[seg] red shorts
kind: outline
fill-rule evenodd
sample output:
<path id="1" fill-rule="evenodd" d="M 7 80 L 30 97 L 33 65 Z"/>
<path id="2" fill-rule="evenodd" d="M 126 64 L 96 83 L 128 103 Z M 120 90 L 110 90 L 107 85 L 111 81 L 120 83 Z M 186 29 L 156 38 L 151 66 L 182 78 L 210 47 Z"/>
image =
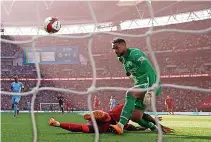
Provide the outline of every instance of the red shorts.
<path id="1" fill-rule="evenodd" d="M 173 109 L 173 105 L 172 104 L 168 104 L 167 106 L 167 110 L 169 110 Z"/>

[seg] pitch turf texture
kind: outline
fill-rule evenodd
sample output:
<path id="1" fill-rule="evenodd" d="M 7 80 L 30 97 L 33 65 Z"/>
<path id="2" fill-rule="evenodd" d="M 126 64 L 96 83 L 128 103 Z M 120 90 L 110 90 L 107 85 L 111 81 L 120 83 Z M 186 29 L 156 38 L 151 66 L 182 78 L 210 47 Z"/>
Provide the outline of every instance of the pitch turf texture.
<path id="1" fill-rule="evenodd" d="M 164 135 L 164 142 L 211 142 L 211 116 L 162 116 L 163 118 L 162 124 L 163 124 L 172 128 L 175 129 L 175 133 Z M 94 134 L 75 133 L 69 132 L 65 130 L 48 126 L 48 119 L 52 117 L 60 121 L 79 123 L 85 123 L 82 116 L 74 114 L 47 113 L 42 113 L 44 114 L 38 113 L 40 114 L 35 114 L 36 117 L 38 137 L 38 142 L 94 142 Z M 2 142 L 32 142 L 33 138 L 32 123 L 30 114 L 20 114 L 17 118 L 13 118 L 11 113 L 1 113 L 1 137 Z M 153 142 L 157 140 L 157 134 L 150 132 L 127 132 L 122 136 L 111 134 L 100 134 L 100 142 Z"/>

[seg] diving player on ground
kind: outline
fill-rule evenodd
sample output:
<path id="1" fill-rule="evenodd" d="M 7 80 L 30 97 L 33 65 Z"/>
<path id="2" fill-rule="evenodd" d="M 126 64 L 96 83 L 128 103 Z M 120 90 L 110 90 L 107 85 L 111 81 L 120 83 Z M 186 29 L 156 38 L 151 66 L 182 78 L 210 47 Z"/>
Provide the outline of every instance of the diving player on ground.
<path id="1" fill-rule="evenodd" d="M 123 134 L 124 130 L 123 129 L 125 125 L 126 125 L 134 110 L 140 110 L 140 120 L 143 126 L 147 123 L 144 119 L 141 120 L 147 105 L 150 103 L 151 95 L 153 90 L 149 90 L 145 92 L 139 92 L 131 91 L 132 88 L 148 88 L 152 86 L 156 81 L 156 77 L 157 75 L 154 69 L 144 53 L 139 49 L 135 48 L 128 48 L 126 43 L 124 39 L 120 38 L 117 38 L 112 41 L 112 48 L 115 52 L 118 57 L 119 60 L 122 64 L 127 76 L 133 79 L 134 83 L 134 87 L 133 87 L 127 91 L 123 111 L 122 111 L 119 123 L 115 125 L 111 125 L 111 130 L 112 128 L 114 132 L 118 134 Z M 155 93 L 157 95 L 161 94 L 161 87 L 159 87 Z"/>
<path id="2" fill-rule="evenodd" d="M 16 76 L 14 77 L 14 81 L 15 82 L 11 83 L 11 88 L 12 92 L 17 93 L 19 93 L 24 90 L 24 87 L 22 83 L 18 81 L 18 77 Z M 14 115 L 12 116 L 16 117 L 19 113 L 19 110 L 18 105 L 21 98 L 21 96 L 15 95 L 12 97 L 12 107 L 14 110 Z"/>
<path id="3" fill-rule="evenodd" d="M 124 105 L 122 104 L 113 108 L 113 110 L 106 112 L 105 112 L 98 110 L 93 111 L 93 114 L 95 118 L 98 125 L 99 132 L 102 133 L 106 133 L 112 131 L 109 129 L 109 125 L 111 124 L 115 124 L 120 120 L 120 116 L 122 109 Z M 69 131 L 75 132 L 94 133 L 94 127 L 93 127 L 90 114 L 85 114 L 83 118 L 89 122 L 86 124 L 80 124 L 63 122 L 59 122 L 52 118 L 50 119 L 48 123 L 50 126 L 59 127 Z M 144 119 L 146 119 L 146 121 L 152 120 L 151 125 L 148 125 L 144 126 L 145 128 L 136 127 L 132 125 L 127 123 L 127 124 L 124 128 L 125 130 L 132 131 L 137 131 L 144 130 L 148 128 L 152 128 L 155 122 L 154 118 L 147 114 L 143 114 L 146 115 Z M 169 133 L 173 130 L 172 129 L 161 125 L 162 129 L 164 133 Z M 133 114 L 131 118 L 131 120 L 138 121 L 135 119 L 139 118 L 136 116 L 140 114 L 137 112 L 133 112 Z"/>

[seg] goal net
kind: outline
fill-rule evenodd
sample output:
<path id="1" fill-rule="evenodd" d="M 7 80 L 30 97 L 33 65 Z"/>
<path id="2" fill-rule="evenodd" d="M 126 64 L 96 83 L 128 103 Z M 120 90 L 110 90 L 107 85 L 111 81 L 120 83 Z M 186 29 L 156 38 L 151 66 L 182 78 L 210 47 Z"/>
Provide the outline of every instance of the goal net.
<path id="1" fill-rule="evenodd" d="M 39 109 L 43 111 L 48 110 L 58 111 L 59 107 L 58 103 L 39 103 L 37 105 L 35 100 L 42 100 L 48 98 L 57 99 L 52 97 L 60 93 L 71 98 L 73 100 L 83 100 L 81 101 L 72 102 L 74 107 L 77 106 L 77 110 L 83 110 L 84 106 L 88 106 L 89 111 L 92 111 L 92 96 L 99 92 L 102 96 L 106 96 L 106 92 L 110 91 L 114 94 L 124 94 L 131 86 L 124 82 L 128 82 L 128 78 L 120 71 L 119 64 L 115 64 L 113 60 L 109 60 L 115 58 L 113 54 L 109 56 L 107 53 L 111 54 L 110 47 L 110 40 L 115 37 L 122 37 L 131 43 L 138 42 L 137 46 L 143 47 L 152 62 L 157 73 L 157 79 L 155 84 L 148 89 L 156 90 L 159 85 L 160 79 L 173 78 L 178 78 L 179 75 L 175 76 L 162 74 L 174 70 L 177 62 L 171 62 L 171 58 L 164 61 L 156 57 L 165 47 L 167 51 L 162 53 L 170 52 L 174 53 L 179 52 L 180 49 L 176 50 L 178 46 L 182 46 L 179 43 L 173 47 L 167 44 L 164 47 L 165 42 L 159 42 L 159 47 L 152 37 L 158 35 L 158 41 L 162 41 L 161 37 L 166 36 L 171 37 L 172 33 L 177 33 L 182 40 L 184 36 L 205 34 L 211 31 L 210 25 L 202 29 L 199 28 L 189 29 L 187 25 L 180 29 L 170 26 L 163 29 L 167 24 L 162 25 L 166 19 L 156 18 L 152 6 L 153 1 L 149 0 L 144 2 L 144 6 L 140 8 L 133 4 L 133 10 L 135 13 L 133 19 L 128 22 L 128 18 L 124 18 L 125 22 L 120 21 L 116 25 L 115 20 L 110 26 L 110 23 L 103 24 L 99 24 L 95 11 L 93 9 L 93 5 L 91 1 L 84 2 L 92 18 L 92 23 L 94 22 L 94 28 L 87 26 L 74 28 L 73 26 L 70 31 L 66 28 L 61 29 L 61 33 L 46 35 L 42 28 L 34 29 L 30 31 L 32 38 L 18 39 L 15 41 L 1 38 L 1 42 L 5 44 L 11 44 L 19 46 L 27 46 L 31 47 L 30 54 L 33 57 L 30 59 L 24 56 L 27 60 L 34 64 L 34 68 L 26 67 L 26 69 L 35 74 L 36 78 L 32 78 L 28 77 L 28 73 L 24 73 L 24 76 L 21 81 L 25 82 L 26 86 L 34 86 L 31 88 L 17 95 L 28 96 L 32 95 L 31 100 L 31 116 L 33 127 L 33 142 L 37 142 L 37 130 L 34 111 Z M 37 44 L 46 43 L 47 40 L 50 48 L 56 42 L 64 43 L 69 46 L 75 40 L 75 44 L 83 44 L 84 48 L 81 52 L 85 52 L 86 56 L 80 56 L 83 65 L 80 69 L 76 66 L 68 69 L 69 65 L 59 67 L 53 64 L 48 65 L 48 70 L 40 63 L 42 59 L 45 63 L 48 58 L 51 62 L 54 58 L 48 56 L 54 54 L 42 55 L 42 58 L 37 51 Z M 171 80 L 166 83 L 161 82 L 161 86 L 164 88 L 170 88 L 171 93 L 178 89 L 183 90 L 190 90 L 194 92 L 201 92 L 208 96 L 210 96 L 211 90 L 208 82 L 206 86 L 200 85 L 185 84 L 181 83 L 179 85 Z M 189 13 L 189 15 L 182 14 L 177 17 L 171 16 L 168 21 L 172 21 L 171 24 L 181 23 L 184 22 L 184 17 L 186 16 L 191 18 L 186 22 L 194 21 L 198 16 L 193 17 L 196 14 Z M 72 54 L 65 48 L 63 51 L 58 52 L 64 52 L 64 55 L 59 53 L 58 58 L 65 59 L 65 62 L 70 62 L 74 59 L 66 58 L 71 54 L 73 58 L 77 54 Z M 95 142 L 100 140 L 98 126 L 92 114 L 91 116 L 95 131 Z M 151 109 L 157 116 L 157 109 L 162 110 L 156 107 L 156 99 L 155 95 L 152 95 Z M 141 8 L 147 8 L 149 14 L 146 20 L 142 20 Z M 208 77 L 210 73 L 203 73 L 203 66 L 200 70 L 202 70 L 201 74 L 188 75 L 188 77 L 193 77 L 200 76 Z M 210 16 L 210 9 L 205 9 L 201 15 L 205 19 Z M 157 141 L 162 142 L 163 137 L 160 125 L 159 125 L 158 137 Z M 7 88 L 0 93 L 6 95 L 15 95 L 12 93 Z M 102 70 L 101 62 L 99 62 L 99 55 L 105 64 L 106 63 L 105 67 Z M 161 63 L 168 62 L 170 66 L 159 66 L 158 62 Z M 147 89 L 131 89 L 135 91 L 143 92 L 148 90 Z M 77 30 L 81 33 L 78 35 L 69 35 Z M 93 54 L 93 50 L 102 52 L 105 54 Z M 188 71 L 177 68 L 178 72 L 190 72 Z M 3 72 L 10 74 L 10 70 L 6 69 Z M 3 81 L 10 81 L 11 75 Z M 110 81 L 109 83 L 103 84 L 102 81 Z M 106 105 L 106 99 L 102 100 L 104 105 Z M 192 41 L 189 43 L 182 43 L 186 45 L 193 43 Z M 138 31 L 140 27 L 146 29 Z M 183 62 L 179 66 L 184 68 Z M 100 41 L 102 42 L 96 46 L 96 43 Z M 161 74 L 161 70 L 165 68 L 165 70 Z M 72 48 L 71 52 L 76 53 Z M 55 71 L 58 76 L 55 78 Z M 132 16 L 131 15 L 120 15 L 123 16 Z M 180 22 L 176 19 L 180 17 Z M 10 33 L 12 36 L 14 29 Z M 20 67 L 20 72 L 24 72 Z M 41 84 L 43 80 L 46 84 Z M 209 13 L 206 18 L 206 12 Z M 158 121 L 156 117 L 156 122 L 158 125 Z M 43 95 L 39 94 L 44 91 Z M 38 14 L 39 12 L 38 6 L 37 9 Z M 133 24 L 133 28 L 129 27 Z M 154 27 L 156 26 L 160 26 L 160 28 Z M 43 73 L 47 75 L 43 77 Z M 114 74 L 113 78 L 110 74 Z M 172 41 L 176 40 L 174 37 Z M 179 76 L 181 77 L 187 77 L 187 76 Z M 187 91 L 185 95 L 190 92 Z M 103 46 L 103 48 L 98 47 Z M 68 81 L 68 83 L 63 82 Z M 188 98 L 183 98 L 184 100 Z"/>
<path id="2" fill-rule="evenodd" d="M 56 112 L 60 111 L 59 103 L 40 103 L 40 111 L 47 111 L 52 112 Z"/>

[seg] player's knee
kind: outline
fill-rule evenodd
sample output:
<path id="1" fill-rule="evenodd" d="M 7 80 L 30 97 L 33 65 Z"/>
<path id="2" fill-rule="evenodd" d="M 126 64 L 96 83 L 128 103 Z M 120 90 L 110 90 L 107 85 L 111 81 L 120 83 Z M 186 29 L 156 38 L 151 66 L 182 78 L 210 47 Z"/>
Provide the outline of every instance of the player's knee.
<path id="1" fill-rule="evenodd" d="M 142 92 L 138 92 L 128 91 L 127 94 L 127 96 L 131 97 L 131 96 L 135 98 L 136 99 L 138 99 L 143 100 L 145 95 L 146 94 Z"/>
<path id="2" fill-rule="evenodd" d="M 128 91 L 126 96 L 127 98 L 131 97 L 132 98 L 137 99 L 137 95 L 134 93 L 136 92 Z"/>
<path id="3" fill-rule="evenodd" d="M 133 113 L 132 114 L 131 120 L 135 122 L 137 122 L 141 120 L 143 115 L 143 113 L 139 110 L 135 109 Z"/>
<path id="4" fill-rule="evenodd" d="M 142 119 L 138 116 L 132 116 L 131 119 L 133 122 L 137 122 Z"/>

